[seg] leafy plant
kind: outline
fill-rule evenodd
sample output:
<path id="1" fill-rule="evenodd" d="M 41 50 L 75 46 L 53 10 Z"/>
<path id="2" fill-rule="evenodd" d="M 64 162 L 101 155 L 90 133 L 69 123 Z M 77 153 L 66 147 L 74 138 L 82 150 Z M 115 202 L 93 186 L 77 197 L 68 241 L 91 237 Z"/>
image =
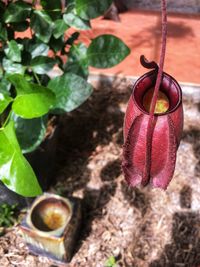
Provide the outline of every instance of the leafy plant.
<path id="1" fill-rule="evenodd" d="M 16 222 L 17 218 L 17 212 L 18 214 L 17 206 L 16 204 L 12 205 L 6 204 L 1 204 L 0 207 L 0 227 L 10 227 Z"/>
<path id="2" fill-rule="evenodd" d="M 105 267 L 117 267 L 116 260 L 114 256 L 111 256 L 106 260 Z"/>
<path id="3" fill-rule="evenodd" d="M 105 12 L 111 4 L 112 0 L 91 1 L 87 0 L 71 0 L 67 1 L 59 0 L 50 1 L 46 0 L 27 2 L 21 0 L 0 2 L 0 121 L 1 125 L 0 132 L 0 180 L 10 189 L 24 196 L 35 196 L 41 193 L 40 187 L 33 171 L 23 154 L 34 151 L 43 140 L 46 131 L 48 116 L 52 114 L 60 114 L 74 110 L 84 102 L 92 94 L 92 87 L 87 81 L 89 66 L 100 68 L 109 68 L 121 62 L 130 52 L 129 48 L 118 38 L 112 35 L 102 35 L 94 38 L 88 46 L 80 42 L 79 37 L 80 31 L 90 29 L 90 20 L 97 17 Z M 49 73 L 56 66 L 60 71 L 61 75 L 51 79 Z"/>

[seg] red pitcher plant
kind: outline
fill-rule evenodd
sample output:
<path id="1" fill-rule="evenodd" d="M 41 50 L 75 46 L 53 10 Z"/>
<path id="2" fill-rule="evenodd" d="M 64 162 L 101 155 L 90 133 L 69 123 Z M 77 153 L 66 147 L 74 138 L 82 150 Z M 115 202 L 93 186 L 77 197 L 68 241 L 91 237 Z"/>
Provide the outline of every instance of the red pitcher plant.
<path id="1" fill-rule="evenodd" d="M 129 185 L 134 187 L 140 184 L 143 186 L 150 184 L 154 187 L 158 187 L 165 190 L 170 182 L 173 176 L 175 168 L 177 150 L 180 142 L 183 128 L 183 118 L 182 95 L 181 88 L 175 79 L 171 76 L 163 71 L 164 60 L 166 44 L 166 5 L 164 0 L 162 0 L 162 47 L 159 68 L 155 62 L 148 62 L 142 55 L 141 62 L 144 67 L 155 69 L 145 74 L 137 80 L 133 88 L 132 94 L 129 100 L 124 123 L 124 146 L 122 167 L 125 178 Z"/>

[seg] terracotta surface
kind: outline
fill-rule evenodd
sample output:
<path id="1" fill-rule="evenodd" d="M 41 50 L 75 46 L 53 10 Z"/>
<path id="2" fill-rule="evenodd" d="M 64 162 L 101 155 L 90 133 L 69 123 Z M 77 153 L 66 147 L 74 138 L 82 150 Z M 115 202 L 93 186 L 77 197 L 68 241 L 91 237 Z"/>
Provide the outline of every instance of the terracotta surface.
<path id="1" fill-rule="evenodd" d="M 84 43 L 89 44 L 90 38 L 95 37 L 101 34 L 114 34 L 123 40 L 131 49 L 131 53 L 123 62 L 112 68 L 108 69 L 99 69 L 91 68 L 90 71 L 105 74 L 120 74 L 125 76 L 129 75 L 134 76 L 140 76 L 147 71 L 140 65 L 140 55 L 144 54 L 149 60 L 159 61 L 159 57 L 161 40 L 161 21 L 160 12 L 147 11 L 141 10 L 143 11 L 134 10 L 136 11 L 129 11 L 120 15 L 121 22 L 120 23 L 100 18 L 92 20 L 92 30 L 86 31 L 82 31 L 81 39 Z M 195 83 L 200 84 L 200 15 L 196 15 L 168 13 L 168 37 L 166 57 L 164 70 L 171 75 L 177 80 L 181 82 Z M 15 36 L 23 38 L 25 36 L 30 37 L 30 30 L 25 31 L 27 32 L 19 33 Z M 71 33 L 75 31 L 75 29 L 71 29 L 66 32 L 66 37 L 69 37 Z"/>
<path id="2" fill-rule="evenodd" d="M 85 33 L 83 39 L 87 41 L 87 37 L 93 37 L 105 33 L 111 33 L 121 38 L 131 49 L 131 54 L 121 63 L 117 66 L 110 69 L 102 70 L 91 68 L 92 71 L 99 72 L 106 74 L 117 74 L 139 76 L 145 72 L 145 69 L 140 65 L 139 60 L 141 54 L 143 54 L 150 60 L 159 60 L 161 32 L 160 12 L 135 11 L 130 11 L 120 15 L 121 23 L 105 20 L 99 18 L 92 21 L 92 26 L 93 30 Z M 170 14 L 168 16 L 168 34 L 167 51 L 164 69 L 177 80 L 183 82 L 196 83 L 200 84 L 200 15 L 176 14 Z"/>
<path id="3" fill-rule="evenodd" d="M 167 0 L 167 7 L 168 11 L 173 12 L 186 13 L 190 13 L 194 14 L 195 13 L 199 13 L 200 9 L 200 0 L 177 0 L 179 1 L 171 0 Z M 160 10 L 160 4 L 161 4 L 160 0 L 123 0 L 124 3 L 125 1 L 126 6 L 130 8 L 131 9 L 137 8 L 149 10 Z"/>

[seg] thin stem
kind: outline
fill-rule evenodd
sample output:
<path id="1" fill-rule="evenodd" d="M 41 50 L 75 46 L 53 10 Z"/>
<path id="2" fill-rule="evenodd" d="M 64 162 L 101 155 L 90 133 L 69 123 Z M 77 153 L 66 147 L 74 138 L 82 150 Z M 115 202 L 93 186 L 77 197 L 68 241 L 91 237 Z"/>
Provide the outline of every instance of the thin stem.
<path id="1" fill-rule="evenodd" d="M 157 100 L 158 96 L 159 89 L 161 84 L 163 71 L 165 56 L 166 49 L 167 31 L 167 19 L 166 4 L 166 0 L 161 0 L 162 6 L 162 45 L 160 55 L 160 60 L 158 73 L 156 83 L 154 92 L 150 108 L 150 116 L 152 117 L 154 114 Z"/>
<path id="2" fill-rule="evenodd" d="M 41 83 L 37 74 L 33 71 L 33 74 L 38 84 L 41 85 Z"/>
<path id="3" fill-rule="evenodd" d="M 2 126 L 3 129 L 5 126 L 6 126 L 10 119 L 12 111 L 10 111 L 7 117 Z"/>
<path id="4" fill-rule="evenodd" d="M 145 165 L 142 184 L 144 186 L 149 183 L 150 178 L 151 162 L 152 143 L 153 139 L 153 134 L 156 123 L 156 117 L 154 116 L 156 104 L 160 87 L 162 79 L 164 63 L 166 49 L 167 29 L 167 19 L 166 4 L 166 0 L 161 0 L 162 18 L 162 45 L 160 55 L 160 59 L 158 72 L 153 96 L 150 107 L 150 111 L 148 124 L 147 129 L 147 137 L 146 152 Z"/>
<path id="5" fill-rule="evenodd" d="M 64 13 L 65 11 L 65 3 L 66 1 L 65 0 L 61 0 L 61 12 Z"/>

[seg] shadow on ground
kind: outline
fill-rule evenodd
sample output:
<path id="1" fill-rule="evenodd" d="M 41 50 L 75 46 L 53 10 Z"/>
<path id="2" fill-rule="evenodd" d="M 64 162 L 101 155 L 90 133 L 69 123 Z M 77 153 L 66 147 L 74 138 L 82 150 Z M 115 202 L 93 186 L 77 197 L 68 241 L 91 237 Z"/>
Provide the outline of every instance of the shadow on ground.
<path id="1" fill-rule="evenodd" d="M 197 160 L 197 163 L 195 167 L 195 175 L 198 177 L 200 177 L 200 130 L 198 129 L 192 129 L 188 131 L 186 131 L 184 132 L 183 137 L 183 141 L 187 142 L 188 143 L 192 144 L 193 148 L 194 154 Z"/>
<path id="2" fill-rule="evenodd" d="M 191 210 L 192 196 L 192 189 L 188 184 L 184 184 L 180 192 L 180 206 L 182 211 L 174 213 L 172 219 L 172 223 L 171 242 L 165 246 L 164 250 L 159 258 L 154 261 L 149 263 L 150 267 L 177 267 L 181 266 L 186 267 L 195 267 L 200 266 L 200 217 L 198 212 L 194 212 Z M 133 236 L 133 245 L 131 249 L 134 264 L 129 266 L 135 266 L 134 260 L 138 261 L 147 262 L 149 257 L 153 251 L 151 238 L 157 238 L 154 235 L 154 228 L 152 228 L 152 210 L 151 205 L 155 206 L 151 201 L 151 190 L 137 189 L 139 188 L 132 189 L 124 182 L 122 182 L 122 191 L 126 200 L 128 200 L 131 205 L 141 212 L 142 220 L 141 218 L 142 223 L 137 226 L 137 230 Z M 196 129 L 192 129 L 183 132 L 183 142 L 191 144 L 197 161 L 194 172 L 194 176 L 200 177 L 200 131 Z M 164 236 L 167 233 L 163 233 Z"/>
<path id="3" fill-rule="evenodd" d="M 182 208 L 188 209 L 188 211 L 178 212 L 173 215 L 172 224 L 172 232 L 171 237 L 172 235 L 171 241 L 172 240 L 171 244 L 166 245 L 164 251 L 159 259 L 153 262 L 148 266 L 153 267 L 170 267 L 174 266 L 195 267 L 199 266 L 200 262 L 200 227 L 199 229 L 200 222 L 200 218 L 199 214 L 190 211 L 191 201 L 192 195 L 192 191 L 190 187 L 186 185 L 182 189 L 180 193 L 180 204 Z"/>
<path id="4" fill-rule="evenodd" d="M 141 212 L 142 217 L 144 217 L 144 216 L 150 207 L 150 199 L 147 192 L 146 193 L 144 189 L 133 188 L 129 186 L 128 185 L 124 180 L 121 184 L 122 191 L 124 195 L 124 198 L 133 206 Z"/>
<path id="5" fill-rule="evenodd" d="M 121 174 L 121 163 L 119 159 L 108 162 L 100 171 L 100 178 L 104 185 L 98 190 L 91 189 L 86 186 L 90 180 L 91 171 L 88 167 L 88 163 L 95 154 L 97 147 L 102 147 L 109 144 L 112 141 L 121 146 L 123 142 L 122 130 L 124 115 L 119 106 L 120 103 L 127 103 L 130 96 L 130 88 L 122 88 L 121 81 L 117 78 L 112 83 L 105 80 L 102 76 L 93 93 L 89 100 L 76 110 L 62 117 L 60 125 L 60 133 L 57 154 L 57 165 L 58 175 L 57 179 L 56 190 L 64 196 L 71 196 L 75 190 L 83 190 L 83 222 L 79 245 L 80 246 L 82 241 L 89 235 L 91 228 L 91 224 L 94 218 L 101 218 L 103 215 L 103 208 L 115 193 L 117 184 L 115 180 Z"/>

